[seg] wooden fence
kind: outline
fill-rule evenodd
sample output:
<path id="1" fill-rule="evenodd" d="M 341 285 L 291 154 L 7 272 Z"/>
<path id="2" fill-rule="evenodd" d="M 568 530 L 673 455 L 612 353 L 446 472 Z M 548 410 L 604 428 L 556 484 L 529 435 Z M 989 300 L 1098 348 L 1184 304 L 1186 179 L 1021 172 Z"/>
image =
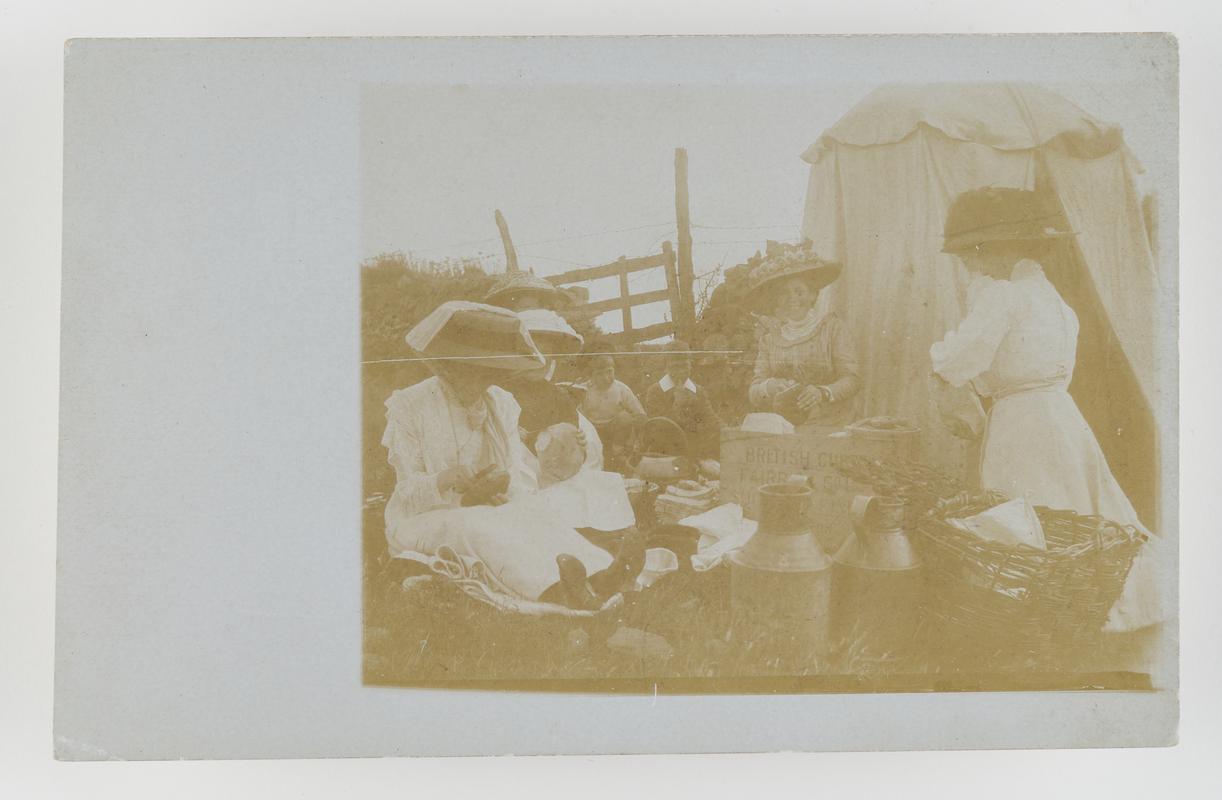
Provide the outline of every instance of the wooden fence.
<path id="1" fill-rule="evenodd" d="M 684 335 L 690 330 L 695 318 L 691 286 L 683 287 L 678 272 L 675 253 L 670 241 L 665 241 L 659 254 L 629 259 L 624 257 L 605 265 L 573 270 L 546 278 L 555 285 L 562 286 L 615 277 L 619 278 L 619 297 L 587 303 L 567 311 L 568 316 L 581 319 L 589 319 L 609 311 L 621 310 L 622 331 L 607 336 L 617 346 L 627 346 L 669 335 Z M 638 328 L 633 325 L 632 307 L 668 300 L 670 307 L 670 320 Z M 631 294 L 629 284 L 629 274 L 657 268 L 664 269 L 667 288 Z"/>

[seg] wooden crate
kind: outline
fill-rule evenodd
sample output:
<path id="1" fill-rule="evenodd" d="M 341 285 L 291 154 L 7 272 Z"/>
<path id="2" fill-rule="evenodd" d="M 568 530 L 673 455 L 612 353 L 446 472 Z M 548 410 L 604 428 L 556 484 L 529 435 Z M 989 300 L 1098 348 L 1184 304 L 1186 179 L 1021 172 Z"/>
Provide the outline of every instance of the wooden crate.
<path id="1" fill-rule="evenodd" d="M 836 427 L 810 427 L 789 435 L 774 435 L 745 432 L 736 429 L 722 429 L 720 495 L 722 502 L 735 502 L 742 505 L 747 518 L 755 519 L 758 506 L 758 488 L 763 485 L 784 482 L 794 474 L 808 478 L 814 492 L 810 516 L 817 537 L 825 549 L 833 553 L 850 531 L 850 508 L 854 495 L 871 493 L 871 489 L 842 476 L 836 469 L 836 465 L 852 457 L 863 456 L 884 460 L 919 460 L 919 437 L 903 440 L 873 440 L 853 436 Z"/>

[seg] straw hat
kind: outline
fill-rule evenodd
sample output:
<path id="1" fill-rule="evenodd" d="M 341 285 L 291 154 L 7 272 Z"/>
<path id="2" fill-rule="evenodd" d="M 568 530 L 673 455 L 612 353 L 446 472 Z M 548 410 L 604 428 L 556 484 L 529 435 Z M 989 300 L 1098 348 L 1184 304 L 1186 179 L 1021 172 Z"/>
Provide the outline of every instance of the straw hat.
<path id="1" fill-rule="evenodd" d="M 503 273 L 495 282 L 485 297 L 484 302 L 489 304 L 508 308 L 515 297 L 527 294 L 535 295 L 543 307 L 553 309 L 562 303 L 561 293 L 553 284 L 526 271 Z"/>
<path id="2" fill-rule="evenodd" d="M 536 345 L 545 355 L 569 355 L 579 353 L 585 340 L 556 311 L 540 308 L 518 312 L 518 316 L 522 320 Z"/>
<path id="3" fill-rule="evenodd" d="M 545 368 L 545 361 L 534 344 L 523 322 L 515 313 L 499 307 L 464 301 L 448 301 L 439 306 L 406 335 L 407 344 L 426 358 L 451 359 L 458 363 L 510 371 L 535 370 Z"/>
<path id="4" fill-rule="evenodd" d="M 788 278 L 800 276 L 808 280 L 816 292 L 832 282 L 840 275 L 842 268 L 840 264 L 822 259 L 814 253 L 811 240 L 807 239 L 799 244 L 787 244 L 771 241 L 767 242 L 765 255 L 758 254 L 747 263 L 751 266 L 748 276 L 750 287 L 744 300 L 756 308 L 767 304 L 769 291 Z"/>
<path id="5" fill-rule="evenodd" d="M 943 252 L 954 254 L 972 250 L 979 244 L 992 241 L 1032 241 L 1073 236 L 1063 213 L 1034 191 L 1007 188 L 987 187 L 962 193 L 951 204 L 945 223 Z"/>

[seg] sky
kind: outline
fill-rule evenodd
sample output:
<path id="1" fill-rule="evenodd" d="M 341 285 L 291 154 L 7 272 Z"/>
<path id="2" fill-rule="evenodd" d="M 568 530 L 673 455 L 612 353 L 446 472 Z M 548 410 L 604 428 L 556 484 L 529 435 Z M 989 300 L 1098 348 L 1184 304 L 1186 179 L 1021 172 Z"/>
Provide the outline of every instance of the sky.
<path id="1" fill-rule="evenodd" d="M 490 273 L 504 270 L 503 251 L 493 217 L 497 208 L 505 214 L 522 266 L 542 275 L 658 252 L 664 239 L 675 242 L 674 149 L 688 150 L 690 206 L 697 291 L 716 278 L 717 270 L 746 260 L 770 239 L 797 240 L 803 213 L 809 167 L 799 156 L 829 127 L 882 82 L 965 80 L 964 60 L 947 58 L 953 48 L 912 60 L 910 69 L 873 69 L 859 76 L 851 70 L 808 69 L 784 82 L 735 85 L 574 84 L 507 85 L 367 85 L 362 96 L 362 142 L 363 256 L 402 251 L 423 259 L 478 258 Z M 1175 193 L 1175 130 L 1166 123 L 1175 108 L 1174 94 L 1122 48 L 1111 48 L 1068 81 L 1064 58 L 1037 62 L 1021 54 L 991 62 L 982 71 L 987 79 L 1035 81 L 1062 94 L 1091 115 L 1121 125 L 1130 148 L 1146 169 L 1138 185 L 1166 199 Z M 660 270 L 635 274 L 633 293 L 665 287 Z M 634 323 L 639 326 L 663 319 L 665 304 L 635 309 Z M 618 289 L 610 279 L 590 286 L 593 300 L 613 296 Z M 600 319 L 606 330 L 619 330 L 618 311 Z M 1125 68 L 1109 67 L 1108 58 Z"/>

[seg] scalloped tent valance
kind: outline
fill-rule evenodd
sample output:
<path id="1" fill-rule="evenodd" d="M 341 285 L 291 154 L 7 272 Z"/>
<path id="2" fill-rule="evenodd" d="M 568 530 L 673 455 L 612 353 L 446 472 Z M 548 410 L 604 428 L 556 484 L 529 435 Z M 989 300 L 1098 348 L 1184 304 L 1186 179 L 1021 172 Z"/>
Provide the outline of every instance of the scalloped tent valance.
<path id="1" fill-rule="evenodd" d="M 834 146 L 868 147 L 897 143 L 923 127 L 934 129 L 950 139 L 986 145 L 1004 151 L 1032 150 L 1055 142 L 1076 158 L 1098 158 L 1123 147 L 1122 131 L 1118 126 L 1096 119 L 1056 93 L 1038 86 L 1002 83 L 948 84 L 890 85 L 875 90 L 855 106 L 803 153 L 802 159 L 814 165 Z"/>
<path id="2" fill-rule="evenodd" d="M 802 233 L 821 257 L 844 265 L 840 278 L 819 294 L 822 309 L 838 311 L 857 341 L 863 388 L 858 398 L 861 416 L 901 416 L 922 427 L 925 458 L 947 470 L 971 472 L 973 456 L 944 428 L 928 390 L 929 348 L 961 320 L 969 276 L 958 259 L 942 252 L 947 210 L 960 193 L 989 186 L 1047 192 L 1055 196 L 1077 236 L 1046 258 L 1046 273 L 1080 318 L 1079 356 L 1071 389 L 1118 479 L 1145 519 L 1155 520 L 1157 442 L 1171 440 L 1174 416 L 1155 418 L 1151 411 L 1162 395 L 1160 347 L 1168 329 L 1157 325 L 1162 294 L 1134 174 L 1139 169 L 1118 126 L 1103 122 L 1047 88 L 994 82 L 985 84 L 892 85 L 876 89 L 846 112 L 805 154 L 810 173 Z"/>

